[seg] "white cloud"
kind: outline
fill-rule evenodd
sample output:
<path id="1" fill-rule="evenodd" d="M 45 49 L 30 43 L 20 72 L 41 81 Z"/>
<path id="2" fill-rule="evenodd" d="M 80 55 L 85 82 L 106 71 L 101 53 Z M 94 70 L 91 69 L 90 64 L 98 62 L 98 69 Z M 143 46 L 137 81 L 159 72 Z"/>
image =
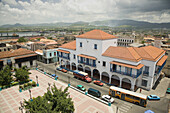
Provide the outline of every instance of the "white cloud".
<path id="1" fill-rule="evenodd" d="M 159 11 L 151 11 L 152 8 L 148 10 L 148 7 L 144 8 L 139 5 L 153 4 L 157 4 L 154 2 L 150 2 L 150 3 L 146 0 L 145 0 L 139 4 L 139 0 L 133 1 L 135 0 L 63 0 L 55 2 L 54 1 L 46 2 L 48 1 L 34 0 L 30 0 L 30 2 L 25 1 L 20 1 L 16 2 L 15 0 L 2 0 L 0 3 L 0 25 L 5 24 L 13 24 L 17 23 L 28 24 L 42 23 L 63 22 L 88 21 L 102 20 L 115 19 L 126 19 L 143 20 L 151 22 L 170 22 L 169 17 L 170 19 L 170 13 L 169 9 L 167 9 Z M 162 7 L 163 5 L 159 6 Z"/>

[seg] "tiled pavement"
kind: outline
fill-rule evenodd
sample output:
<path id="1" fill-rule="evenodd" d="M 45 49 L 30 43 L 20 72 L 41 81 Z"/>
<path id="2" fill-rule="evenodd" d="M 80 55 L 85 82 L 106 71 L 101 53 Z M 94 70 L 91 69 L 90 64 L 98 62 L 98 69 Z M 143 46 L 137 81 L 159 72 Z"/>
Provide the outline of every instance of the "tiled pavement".
<path id="1" fill-rule="evenodd" d="M 69 87 L 70 97 L 74 98 L 73 99 L 75 108 L 75 113 L 113 113 L 113 107 L 108 106 L 93 99 L 72 89 L 70 88 Z M 19 111 L 20 101 L 23 101 L 24 99 L 28 100 L 30 97 L 28 90 L 21 92 L 18 91 L 19 86 L 13 86 L 13 87 L 0 91 L 0 113 L 19 113 L 22 111 Z M 57 80 L 57 81 L 52 79 L 41 73 L 35 70 L 31 70 L 31 73 L 30 78 L 34 81 L 36 81 L 36 75 L 38 75 L 38 81 L 40 85 L 39 87 L 32 88 L 31 91 L 32 97 L 36 97 L 40 95 L 41 96 L 47 91 L 48 83 L 51 83 L 52 86 L 54 82 L 59 89 L 62 86 L 64 88 L 68 85 L 66 84 L 61 82 Z"/>

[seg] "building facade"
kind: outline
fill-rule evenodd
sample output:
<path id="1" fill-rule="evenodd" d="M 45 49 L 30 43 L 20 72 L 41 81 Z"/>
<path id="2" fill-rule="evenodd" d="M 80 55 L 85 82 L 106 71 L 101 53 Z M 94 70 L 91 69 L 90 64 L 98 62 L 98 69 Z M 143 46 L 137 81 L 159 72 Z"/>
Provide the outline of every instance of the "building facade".
<path id="1" fill-rule="evenodd" d="M 21 68 L 23 66 L 27 66 L 29 68 L 33 66 L 37 66 L 36 65 L 37 54 L 34 52 L 26 49 L 20 48 L 21 49 L 17 49 L 12 51 L 8 51 L 0 52 L 0 71 L 4 66 L 8 65 L 12 68 Z"/>
<path id="2" fill-rule="evenodd" d="M 152 46 L 148 46 L 139 48 L 135 47 L 117 47 L 117 37 L 106 33 L 100 30 L 93 30 L 84 34 L 77 36 L 76 40 L 68 43 L 64 44 L 57 49 L 57 53 L 59 60 L 60 66 L 66 68 L 70 70 L 80 70 L 88 73 L 88 75 L 94 79 L 100 80 L 107 84 L 116 86 L 121 87 L 126 89 L 135 90 L 139 87 L 149 90 L 152 88 L 159 77 L 162 69 L 166 62 L 167 56 L 165 56 L 165 51 L 161 49 Z"/>
<path id="3" fill-rule="evenodd" d="M 134 43 L 134 38 L 130 37 L 127 37 L 119 36 L 117 40 L 117 46 L 126 47 L 130 46 L 128 45 Z"/>

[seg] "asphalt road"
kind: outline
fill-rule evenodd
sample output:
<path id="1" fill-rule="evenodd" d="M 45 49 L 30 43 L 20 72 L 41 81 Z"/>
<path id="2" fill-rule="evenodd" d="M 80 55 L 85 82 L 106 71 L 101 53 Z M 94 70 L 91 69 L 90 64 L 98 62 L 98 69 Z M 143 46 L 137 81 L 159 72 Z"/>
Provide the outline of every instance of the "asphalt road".
<path id="1" fill-rule="evenodd" d="M 165 97 L 162 97 L 160 101 L 148 101 L 148 104 L 146 108 L 136 105 L 132 103 L 128 102 L 115 98 L 115 103 L 112 103 L 117 106 L 118 106 L 119 112 L 121 111 L 121 113 L 145 113 L 143 112 L 149 109 L 153 110 L 156 113 L 169 113 L 167 112 L 168 110 L 169 99 L 166 95 Z M 54 65 L 44 64 L 40 62 L 38 62 L 38 67 L 44 70 L 46 71 L 44 72 L 48 72 L 52 74 L 55 74 L 60 78 L 58 79 L 66 83 L 70 83 L 68 82 L 70 81 L 71 85 L 74 86 L 81 84 L 82 85 L 87 89 L 89 88 L 93 88 L 98 90 L 100 91 L 102 95 L 108 94 L 109 92 L 109 85 L 108 87 L 105 83 L 104 86 L 99 86 L 92 83 L 94 82 L 88 83 L 87 82 L 74 78 L 73 75 L 66 73 L 64 73 L 60 71 L 54 69 Z M 69 79 L 70 77 L 70 80 Z M 169 94 L 168 95 L 169 97 Z"/>

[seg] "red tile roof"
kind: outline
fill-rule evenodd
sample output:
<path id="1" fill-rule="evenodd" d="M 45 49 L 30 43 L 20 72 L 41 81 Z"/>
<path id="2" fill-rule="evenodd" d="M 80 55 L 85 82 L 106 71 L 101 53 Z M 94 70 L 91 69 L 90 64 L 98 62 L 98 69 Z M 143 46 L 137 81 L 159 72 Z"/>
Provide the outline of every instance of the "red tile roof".
<path id="1" fill-rule="evenodd" d="M 110 46 L 102 55 L 102 56 L 106 56 L 114 58 L 122 59 L 132 61 L 137 62 L 141 60 L 141 57 L 136 53 L 138 52 L 134 51 L 132 47 L 128 48 L 124 47 L 116 47 Z"/>
<path id="2" fill-rule="evenodd" d="M 163 63 L 167 60 L 168 56 L 163 56 L 157 63 L 158 66 L 162 66 Z"/>
<path id="3" fill-rule="evenodd" d="M 55 51 L 66 53 L 69 54 L 71 52 L 59 49 Z"/>
<path id="4" fill-rule="evenodd" d="M 109 57 L 121 59 L 137 62 L 141 60 L 142 59 L 154 61 L 157 61 L 160 57 L 161 56 L 165 53 L 165 51 L 161 49 L 151 46 L 147 46 L 139 48 L 135 47 L 115 47 L 111 46 L 102 54 L 104 56 L 108 56 Z"/>
<path id="5" fill-rule="evenodd" d="M 21 48 L 16 50 L 10 51 L 8 51 L 0 52 L 0 59 L 5 58 L 19 56 L 31 54 L 34 54 L 36 52 L 33 52 L 33 51 Z"/>
<path id="6" fill-rule="evenodd" d="M 161 56 L 166 53 L 165 52 L 165 51 L 156 47 L 152 46 L 144 46 L 146 47 L 137 48 L 133 48 L 141 57 L 141 58 L 146 60 L 157 61 L 160 57 Z"/>
<path id="7" fill-rule="evenodd" d="M 91 59 L 94 60 L 96 60 L 96 58 L 91 56 L 80 54 L 81 55 L 76 55 L 78 56 Z"/>
<path id="8" fill-rule="evenodd" d="M 119 65 L 126 67 L 137 69 L 140 69 L 145 65 L 141 64 L 137 65 L 137 66 L 123 63 L 113 61 L 109 63 Z"/>
<path id="9" fill-rule="evenodd" d="M 33 56 L 37 56 L 37 54 L 30 54 L 32 55 L 27 55 L 16 57 L 13 59 L 18 59 L 28 57 Z"/>
<path id="10" fill-rule="evenodd" d="M 61 46 L 60 47 L 60 48 L 64 48 L 74 50 L 76 50 L 76 40 L 74 41 L 72 41 L 68 43 L 64 44 Z"/>
<path id="11" fill-rule="evenodd" d="M 85 33 L 81 35 L 76 36 L 77 38 L 81 38 L 94 39 L 101 40 L 112 39 L 117 38 L 117 37 L 107 33 L 101 30 L 98 30 L 96 29 Z"/>

